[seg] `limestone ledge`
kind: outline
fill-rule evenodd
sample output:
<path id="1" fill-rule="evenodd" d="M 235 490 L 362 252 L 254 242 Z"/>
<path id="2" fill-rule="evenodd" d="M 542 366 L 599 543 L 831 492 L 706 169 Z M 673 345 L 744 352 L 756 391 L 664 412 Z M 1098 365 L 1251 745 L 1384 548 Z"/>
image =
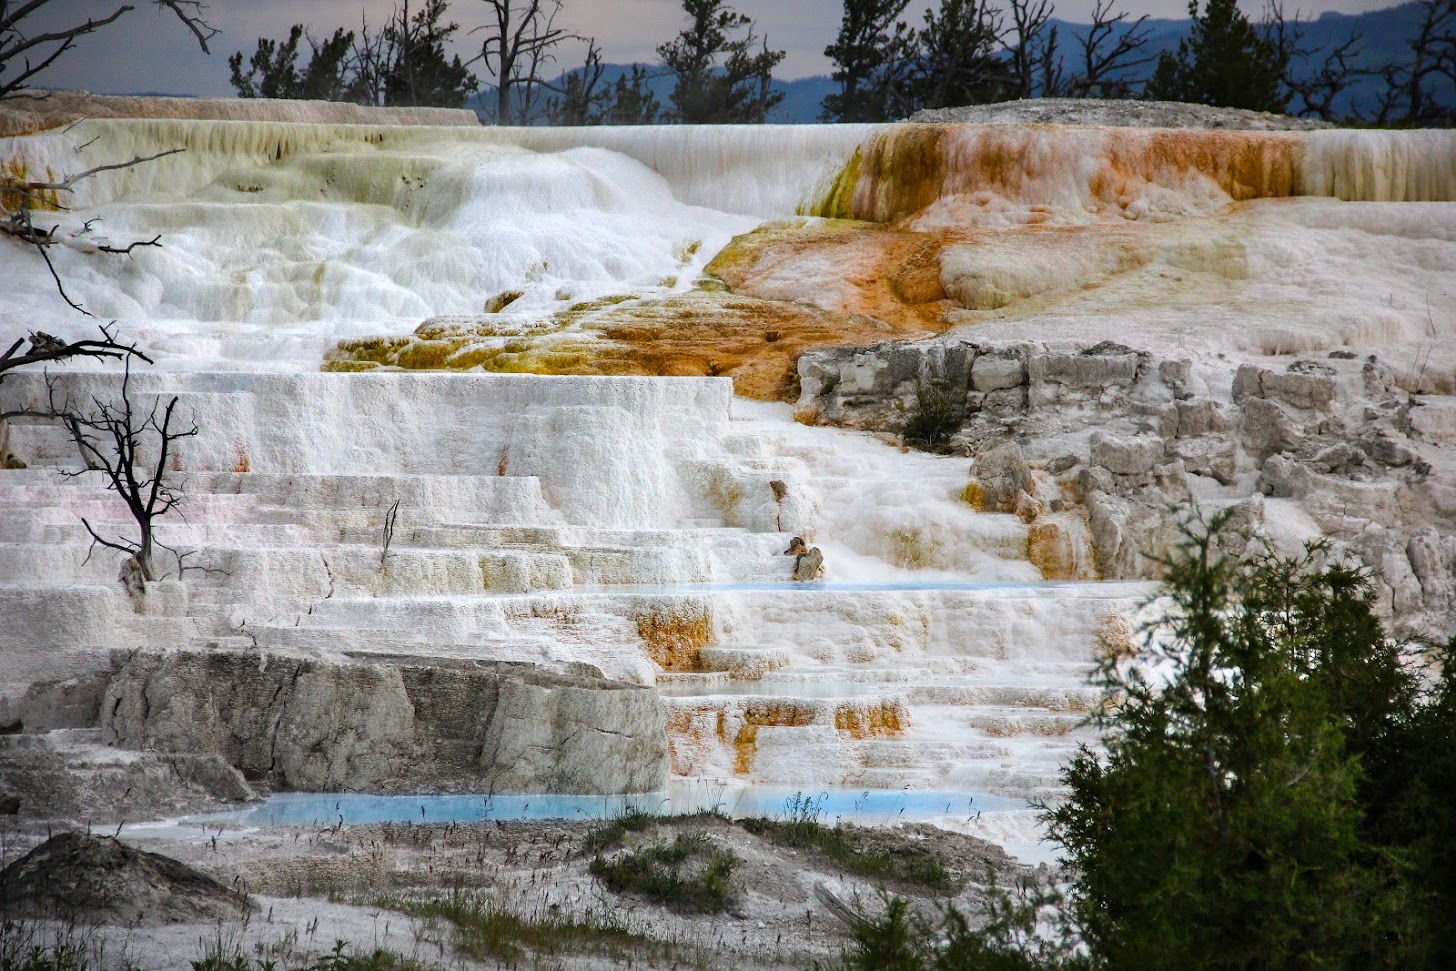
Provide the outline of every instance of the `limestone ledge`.
<path id="1" fill-rule="evenodd" d="M 474 791 L 600 794 L 653 791 L 666 783 L 667 759 L 663 707 L 652 689 L 607 680 L 584 664 L 560 673 L 529 664 L 495 663 L 456 666 L 358 663 L 267 653 L 211 650 L 119 653 L 99 710 L 103 741 L 122 748 L 218 755 L 250 781 L 275 789 L 303 791 Z"/>
<path id="2" fill-rule="evenodd" d="M 1016 513 L 1042 537 L 1042 569 L 1049 578 L 1074 577 L 1077 533 L 1086 530 L 1098 575 L 1108 579 L 1155 578 L 1160 558 L 1179 540 L 1178 523 L 1193 512 L 1234 508 L 1235 524 L 1289 552 L 1320 536 L 1369 567 L 1376 581 L 1377 608 L 1401 634 L 1441 639 L 1456 621 L 1456 398 L 1408 393 L 1397 386 L 1394 371 L 1378 358 L 1338 350 L 1326 357 L 1295 356 L 1239 363 L 1219 358 L 1197 360 L 1104 342 L 1094 344 L 960 340 L 813 351 L 800 358 L 799 420 L 897 434 L 928 400 L 946 413 L 947 449 L 974 459 L 965 499 L 986 512 Z"/>
<path id="3" fill-rule="evenodd" d="M 8 101 L 0 108 L 0 137 L 62 127 L 83 118 L 131 118 L 283 122 L 325 124 L 479 126 L 479 118 L 469 109 L 376 107 L 348 103 L 295 99 L 191 98 L 182 97 L 97 95 L 84 91 L 46 91 L 37 99 L 25 98 Z"/>

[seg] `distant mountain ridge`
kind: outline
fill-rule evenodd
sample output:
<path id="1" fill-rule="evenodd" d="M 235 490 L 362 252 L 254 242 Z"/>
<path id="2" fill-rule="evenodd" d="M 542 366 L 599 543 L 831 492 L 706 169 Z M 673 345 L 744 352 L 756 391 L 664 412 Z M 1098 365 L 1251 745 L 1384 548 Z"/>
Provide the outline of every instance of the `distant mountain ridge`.
<path id="1" fill-rule="evenodd" d="M 1407 42 L 1414 32 L 1420 16 L 1420 4 L 1414 2 L 1360 14 L 1325 13 L 1305 23 L 1303 47 L 1318 52 L 1295 60 L 1295 76 L 1314 72 L 1323 60 L 1324 52 L 1345 41 L 1355 29 L 1363 36 L 1362 53 L 1354 62 L 1357 68 L 1373 69 L 1408 55 Z M 785 97 L 768 119 L 776 123 L 815 123 L 821 121 L 822 100 L 838 88 L 827 74 L 801 78 L 774 81 L 773 88 Z M 1149 19 L 1143 25 L 1149 36 L 1148 53 L 1176 50 L 1179 41 L 1190 33 L 1191 19 Z M 665 108 L 670 102 L 673 79 L 660 64 L 604 64 L 602 83 L 605 87 L 637 65 L 646 68 L 651 75 L 648 85 Z M 1381 87 L 1378 78 L 1358 78 L 1334 104 L 1337 112 L 1369 114 Z M 1065 71 L 1073 73 L 1069 57 L 1091 26 L 1055 19 L 1051 22 L 1058 27 Z M 492 118 L 484 106 L 494 103 L 494 88 L 486 88 L 468 103 L 488 123 Z M 1132 74 L 1139 82 L 1147 79 L 1154 70 L 1155 60 Z M 1443 100 L 1456 99 L 1456 91 L 1449 82 L 1437 89 Z M 564 72 L 554 83 L 559 84 L 571 72 Z"/>

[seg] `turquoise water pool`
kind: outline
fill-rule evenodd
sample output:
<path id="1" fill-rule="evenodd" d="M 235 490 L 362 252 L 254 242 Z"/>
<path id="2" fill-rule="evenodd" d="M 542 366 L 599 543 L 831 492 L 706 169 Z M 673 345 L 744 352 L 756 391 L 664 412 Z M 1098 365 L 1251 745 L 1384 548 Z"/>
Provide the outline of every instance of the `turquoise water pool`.
<path id="1" fill-rule="evenodd" d="M 470 794 L 438 795 L 378 795 L 339 793 L 282 793 L 246 809 L 206 817 L 204 821 L 250 827 L 363 825 L 390 822 L 425 823 L 570 819 L 608 819 L 632 810 L 665 814 L 685 813 L 716 808 L 733 816 L 786 816 L 810 812 L 826 823 L 838 819 L 873 821 L 938 819 L 1028 808 L 1024 800 L 947 791 L 875 790 L 804 792 L 765 788 L 748 788 L 733 792 L 676 792 L 626 796 L 512 795 Z"/>

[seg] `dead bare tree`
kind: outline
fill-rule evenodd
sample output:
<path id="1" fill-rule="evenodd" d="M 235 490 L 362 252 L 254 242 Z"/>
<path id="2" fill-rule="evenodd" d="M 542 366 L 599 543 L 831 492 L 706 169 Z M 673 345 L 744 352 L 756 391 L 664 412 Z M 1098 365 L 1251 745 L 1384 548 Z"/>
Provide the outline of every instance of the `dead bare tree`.
<path id="1" fill-rule="evenodd" d="M 0 0 L 0 99 L 11 97 L 42 98 L 46 96 L 27 93 L 32 81 L 75 45 L 77 40 L 111 24 L 136 8 L 123 2 L 106 13 L 79 21 L 79 12 L 61 28 L 32 32 L 26 23 L 37 23 L 32 18 L 49 8 L 56 9 L 64 5 L 64 0 Z M 149 0 L 154 7 L 171 11 L 193 35 L 204 52 L 210 53 L 207 42 L 219 33 L 202 18 L 207 8 L 203 0 Z"/>
<path id="2" fill-rule="evenodd" d="M 1343 114 L 1352 114 L 1353 110 L 1337 112 L 1334 105 L 1338 97 L 1363 77 L 1373 72 L 1356 67 L 1363 53 L 1363 36 L 1358 29 L 1352 31 L 1347 39 L 1330 50 L 1321 64 L 1311 75 L 1297 78 L 1292 77 L 1287 80 L 1288 86 L 1304 103 L 1298 114 L 1315 116 L 1326 121 L 1335 121 Z"/>
<path id="3" fill-rule="evenodd" d="M 1115 11 L 1116 0 L 1097 0 L 1091 15 L 1091 23 L 1087 33 L 1079 40 L 1081 70 L 1066 83 L 1066 94 L 1071 97 L 1130 98 L 1134 93 L 1137 69 L 1153 61 L 1156 55 L 1146 51 L 1150 33 L 1145 24 L 1149 16 L 1144 14 L 1129 22 L 1127 11 Z"/>
<path id="4" fill-rule="evenodd" d="M 77 182 L 103 172 L 125 169 L 184 151 L 178 148 L 146 156 L 139 156 L 125 162 L 101 165 L 57 181 L 42 182 L 0 173 L 0 232 L 34 248 L 43 259 L 61 296 L 70 307 L 88 316 L 94 316 L 68 295 L 47 250 L 52 246 L 68 240 L 61 232 L 58 224 L 47 229 L 36 224 L 36 212 L 67 211 L 68 207 L 61 202 L 61 194 L 72 192 Z M 90 243 L 85 239 L 92 231 L 94 220 L 87 220 L 80 230 L 69 236 L 71 244 L 90 251 L 112 254 L 129 255 L 137 248 L 160 246 L 160 235 L 148 240 L 137 240 L 119 246 L 103 243 Z"/>
<path id="5" fill-rule="evenodd" d="M 1436 100 L 1434 85 L 1440 77 L 1456 83 L 1456 0 L 1419 0 L 1420 17 L 1415 34 L 1408 40 L 1409 58 L 1383 67 L 1378 71 L 1386 86 L 1376 109 L 1376 121 L 1382 123 L 1448 121 L 1456 118 L 1456 106 L 1442 104 Z"/>
<path id="6" fill-rule="evenodd" d="M 1048 27 L 1048 23 L 1055 11 L 1054 4 L 1049 0 L 1010 0 L 1010 24 L 1005 37 L 1013 80 L 1018 98 L 1032 98 L 1038 66 L 1050 61 L 1051 57 L 1042 55 L 1050 49 L 1053 53 L 1057 42 L 1057 30 L 1055 26 Z"/>
<path id="7" fill-rule="evenodd" d="M 1324 120 L 1335 120 L 1337 113 L 1334 107 L 1335 100 L 1362 77 L 1379 73 L 1356 66 L 1362 55 L 1363 37 L 1358 27 L 1354 28 L 1345 40 L 1326 52 L 1324 60 L 1311 73 L 1296 76 L 1291 65 L 1310 62 L 1323 51 L 1306 43 L 1307 23 L 1297 13 L 1291 18 L 1285 15 L 1283 0 L 1267 0 L 1259 28 L 1263 36 L 1276 46 L 1284 63 L 1291 66 L 1286 73 L 1283 84 L 1302 102 L 1298 110 L 1291 110 L 1291 114 L 1314 115 Z"/>
<path id="8" fill-rule="evenodd" d="M 593 38 L 588 38 L 588 46 L 582 67 L 568 73 L 559 89 L 559 96 L 548 100 L 546 107 L 546 115 L 552 125 L 584 126 L 602 123 L 611 108 L 613 91 L 602 84 L 605 68 L 601 60 L 601 52 Z"/>
<path id="9" fill-rule="evenodd" d="M 542 76 L 543 69 L 555 60 L 555 48 L 564 41 L 578 38 L 570 31 L 554 24 L 562 6 L 562 0 L 483 0 L 490 8 L 488 23 L 471 32 L 484 32 L 480 58 L 496 81 L 496 124 L 525 124 L 533 118 L 541 90 L 557 90 Z"/>
<path id="10" fill-rule="evenodd" d="M 69 432 L 86 466 L 82 470 L 61 472 L 70 478 L 99 473 L 125 504 L 138 531 L 135 539 L 127 536 L 103 537 L 84 517 L 81 522 L 96 545 L 129 555 L 123 578 L 131 574 L 146 582 L 160 578 L 153 559 L 157 548 L 172 552 L 181 567 L 185 555 L 159 542 L 156 537 L 157 521 L 180 504 L 183 495 L 168 482 L 169 464 L 179 441 L 199 434 L 195 423 L 182 424 L 177 415 L 178 397 L 174 395 L 164 405 L 161 397 L 154 397 L 149 408 L 137 401 L 130 383 L 129 357 L 124 363 L 119 397 L 109 401 L 93 395 L 88 406 L 80 406 L 59 396 L 54 380 L 47 378 L 49 412 Z"/>

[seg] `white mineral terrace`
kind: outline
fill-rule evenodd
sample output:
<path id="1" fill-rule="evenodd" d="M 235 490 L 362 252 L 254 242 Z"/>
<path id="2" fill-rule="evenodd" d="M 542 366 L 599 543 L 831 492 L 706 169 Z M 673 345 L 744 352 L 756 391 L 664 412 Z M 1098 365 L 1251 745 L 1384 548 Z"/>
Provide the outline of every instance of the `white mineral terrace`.
<path id="1" fill-rule="evenodd" d="M 154 587 L 139 610 L 117 581 L 120 555 L 88 548 L 82 516 L 103 535 L 128 531 L 125 510 L 91 477 L 61 478 L 78 460 L 57 428 L 27 418 L 11 421 L 7 447 L 29 465 L 0 475 L 0 713 L 21 711 L 32 685 L 106 672 L 118 647 L 348 660 L 587 663 L 611 679 L 656 687 L 664 705 L 673 784 L 788 791 L 910 790 L 1012 800 L 1056 795 L 1058 765 L 1094 734 L 1085 721 L 1098 698 L 1086 680 L 1100 637 L 1122 637 L 1153 588 L 1150 583 L 1043 582 L 1017 515 L 976 512 L 965 500 L 967 459 L 910 452 L 863 433 L 795 424 L 789 407 L 734 399 L 728 378 L 568 377 L 483 373 L 318 373 L 325 354 L 341 339 L 410 332 L 430 316 L 478 313 L 495 293 L 523 291 L 505 317 L 519 321 L 603 295 L 685 292 L 733 236 L 814 206 L 878 129 L 860 126 L 531 130 L 112 120 L 0 142 L 0 158 L 59 173 L 184 146 L 186 152 L 80 182 L 71 212 L 42 214 L 69 236 L 51 254 L 68 293 L 156 360 L 132 371 L 135 392 L 176 397 L 201 434 L 183 443 L 173 468 L 188 498 L 160 535 L 200 569 Z M 1153 167 L 1110 216 L 1095 198 L 1094 160 L 1126 150 L 1115 130 L 1029 128 L 1028 169 L 994 200 L 949 176 L 918 217 L 927 229 L 959 221 L 1018 226 L 1036 212 L 1068 227 L 1110 220 L 1179 223 L 1166 267 L 1191 275 L 1184 289 L 1226 309 L 1148 325 L 1162 348 L 1189 344 L 1208 358 L 1270 354 L 1248 335 L 1291 334 L 1305 344 L 1360 326 L 1358 348 L 1417 357 L 1430 319 L 1449 320 L 1456 294 L 1456 133 L 1319 132 L 1270 136 L 1297 144 L 1298 192 L 1350 201 L 1234 200 L 1200 172 Z M 0 344 L 37 329 L 74 339 L 94 326 L 65 307 L 36 255 L 8 246 L 0 306 Z M 1134 343 L 1130 327 L 1159 308 L 1101 317 L 1091 291 L 1065 312 L 1096 334 Z M 54 372 L 56 391 L 80 401 L 114 387 L 115 371 L 83 365 Z M 785 547 L 799 533 L 825 552 L 824 581 L 796 585 Z M 0 409 L 40 401 L 46 383 L 32 370 L 0 384 Z M 848 268 L 825 263 L 792 282 L 804 303 Z M 94 244 L 160 235 L 164 245 L 117 258 L 95 255 Z M 1009 842 L 1028 842 L 1025 812 L 979 828 Z M 861 182 L 857 206 L 893 206 L 893 191 Z M 1242 274 L 1215 272 L 1242 225 Z M 985 132 L 967 127 L 949 158 L 974 155 Z M 1328 290 L 1343 301 L 1324 316 L 1307 306 Z M 45 730 L 49 714 L 31 705 L 24 730 Z M 1267 304 L 1236 288 L 1267 287 Z"/>

